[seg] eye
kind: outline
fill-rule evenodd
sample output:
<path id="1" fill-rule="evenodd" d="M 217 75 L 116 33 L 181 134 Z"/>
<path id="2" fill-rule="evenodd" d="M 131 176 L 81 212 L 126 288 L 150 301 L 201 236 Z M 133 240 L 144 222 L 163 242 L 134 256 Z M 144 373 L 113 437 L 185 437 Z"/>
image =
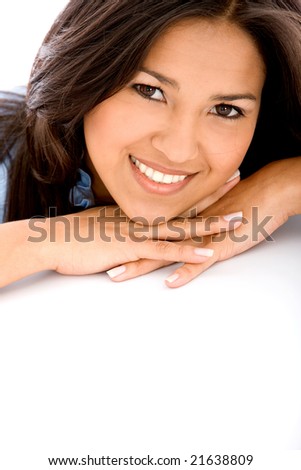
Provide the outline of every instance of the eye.
<path id="1" fill-rule="evenodd" d="M 223 118 L 233 119 L 237 119 L 243 116 L 244 116 L 242 109 L 238 107 L 222 103 L 213 107 L 211 110 L 211 113 Z"/>
<path id="2" fill-rule="evenodd" d="M 142 97 L 150 100 L 159 101 L 165 101 L 163 92 L 160 88 L 151 86 L 150 85 L 140 84 L 136 84 L 132 86 Z"/>

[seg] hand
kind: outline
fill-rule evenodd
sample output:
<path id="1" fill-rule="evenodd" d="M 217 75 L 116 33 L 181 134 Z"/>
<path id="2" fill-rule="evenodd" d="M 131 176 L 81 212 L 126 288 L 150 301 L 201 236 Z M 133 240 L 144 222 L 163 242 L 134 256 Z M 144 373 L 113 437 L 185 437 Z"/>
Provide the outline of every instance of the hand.
<path id="1" fill-rule="evenodd" d="M 240 180 L 240 173 L 237 169 L 234 174 L 227 180 L 225 184 L 224 184 L 213 193 L 199 201 L 192 207 L 183 213 L 178 216 L 180 217 L 192 217 L 200 213 L 220 199 L 227 193 L 237 185 Z"/>
<path id="2" fill-rule="evenodd" d="M 123 266 L 131 262 L 136 262 L 143 259 L 157 260 L 161 263 L 183 262 L 190 263 L 202 263 L 212 255 L 212 250 L 195 246 L 191 240 L 182 245 L 167 240 L 179 239 L 179 232 L 176 226 L 165 224 L 154 227 L 136 224 L 128 219 L 117 206 L 111 207 L 95 208 L 78 213 L 48 219 L 44 231 L 48 236 L 44 253 L 51 261 L 51 268 L 62 274 L 71 274 L 75 275 L 88 274 L 104 271 L 113 268 L 120 274 L 124 270 Z M 228 230 L 230 223 L 222 218 L 217 219 L 212 223 L 203 217 L 198 228 L 200 234 L 210 233 L 215 234 L 223 230 Z M 44 224 L 45 220 L 33 220 L 37 232 L 40 224 Z M 33 237 L 31 241 L 39 241 Z"/>
<path id="3" fill-rule="evenodd" d="M 202 264 L 195 264 L 187 263 L 180 267 L 165 281 L 169 287 L 178 287 L 184 285 L 210 267 L 216 262 L 224 260 L 243 252 L 265 239 L 287 220 L 289 216 L 301 213 L 301 157 L 271 163 L 250 177 L 242 181 L 218 201 L 201 213 L 204 218 L 216 214 L 234 213 L 242 210 L 244 217 L 239 228 L 232 226 L 235 230 L 226 232 L 219 236 L 211 237 L 205 236 L 200 244 L 195 241 L 196 245 L 214 250 L 214 255 Z M 120 281 L 155 270 L 170 263 L 162 263 L 152 260 L 142 260 L 135 263 L 128 263 L 125 273 L 113 280 Z M 189 224 L 184 221 L 186 236 L 189 235 Z M 185 245 L 187 240 L 178 243 Z"/>
<path id="4" fill-rule="evenodd" d="M 185 246 L 189 243 L 190 245 L 194 244 L 191 230 L 192 225 L 188 217 L 198 214 L 203 210 L 221 198 L 240 182 L 240 173 L 238 169 L 225 184 L 213 193 L 205 198 L 199 201 L 192 207 L 179 216 L 180 218 L 172 221 L 166 224 L 161 224 L 155 227 L 149 227 L 149 231 L 148 235 L 150 239 L 163 240 L 171 240 L 176 241 L 190 239 L 185 243 L 178 243 L 177 245 Z M 122 280 L 125 278 L 135 277 L 144 274 L 160 267 L 172 264 L 174 261 L 159 259 L 149 259 L 149 254 L 143 258 L 136 261 L 130 262 L 123 266 L 119 266 L 108 271 L 109 275 L 112 279 L 116 277 L 116 280 Z M 233 223 L 228 218 L 227 220 L 222 217 L 193 217 L 193 225 L 196 229 L 194 236 L 202 236 L 227 231 Z M 133 230 L 130 224 L 126 230 L 129 230 L 128 234 Z M 238 220 L 235 226 L 241 224 Z M 126 275 L 122 274 L 126 271 Z"/>

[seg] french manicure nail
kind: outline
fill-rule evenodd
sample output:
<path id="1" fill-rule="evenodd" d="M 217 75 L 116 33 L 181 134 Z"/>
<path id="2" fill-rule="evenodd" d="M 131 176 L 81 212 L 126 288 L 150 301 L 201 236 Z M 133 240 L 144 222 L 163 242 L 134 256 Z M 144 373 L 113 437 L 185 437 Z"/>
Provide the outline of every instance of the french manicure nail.
<path id="1" fill-rule="evenodd" d="M 126 267 L 124 266 L 120 266 L 113 268 L 105 272 L 109 275 L 109 277 L 112 279 L 120 275 L 126 271 Z"/>
<path id="2" fill-rule="evenodd" d="M 214 250 L 210 249 L 202 248 L 195 248 L 194 251 L 195 254 L 198 255 L 208 257 L 212 257 L 214 253 Z"/>
<path id="3" fill-rule="evenodd" d="M 231 181 L 237 177 L 240 176 L 240 171 L 238 170 L 234 171 L 236 172 L 225 182 L 227 183 Z"/>
<path id="4" fill-rule="evenodd" d="M 226 222 L 235 221 L 241 221 L 243 217 L 243 215 L 242 211 L 238 211 L 240 212 L 237 212 L 229 214 L 223 216 L 224 220 L 228 221 Z"/>
<path id="5" fill-rule="evenodd" d="M 172 274 L 174 275 L 170 275 L 167 279 L 166 277 L 166 281 L 169 283 L 173 283 L 174 282 L 180 277 L 179 274 Z"/>

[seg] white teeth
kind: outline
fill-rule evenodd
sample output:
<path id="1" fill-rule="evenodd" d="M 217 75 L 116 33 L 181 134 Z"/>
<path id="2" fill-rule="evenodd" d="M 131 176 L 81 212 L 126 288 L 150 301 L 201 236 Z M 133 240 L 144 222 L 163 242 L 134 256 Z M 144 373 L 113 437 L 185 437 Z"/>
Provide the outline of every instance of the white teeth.
<path id="1" fill-rule="evenodd" d="M 141 163 L 140 164 L 140 168 L 139 168 L 141 172 L 145 172 L 147 168 L 145 164 Z"/>
<path id="2" fill-rule="evenodd" d="M 144 173 L 145 175 L 151 179 L 154 172 L 154 170 L 148 167 L 147 167 Z M 139 165 L 138 163 L 138 166 L 136 161 L 136 167 L 137 165 L 140 170 Z"/>
<path id="3" fill-rule="evenodd" d="M 154 171 L 152 176 L 151 179 L 152 179 L 156 182 L 158 183 L 162 183 L 163 182 L 164 174 L 158 171 Z"/>
<path id="4" fill-rule="evenodd" d="M 166 175 L 168 174 L 164 175 L 163 179 L 163 183 L 168 184 L 172 183 L 173 178 L 172 175 Z"/>
<path id="5" fill-rule="evenodd" d="M 142 173 L 146 176 L 151 180 L 158 183 L 170 184 L 177 183 L 184 180 L 187 176 L 188 175 L 177 175 L 165 174 L 156 170 L 153 169 L 140 162 L 134 157 L 130 156 L 130 157 L 132 161 Z"/>

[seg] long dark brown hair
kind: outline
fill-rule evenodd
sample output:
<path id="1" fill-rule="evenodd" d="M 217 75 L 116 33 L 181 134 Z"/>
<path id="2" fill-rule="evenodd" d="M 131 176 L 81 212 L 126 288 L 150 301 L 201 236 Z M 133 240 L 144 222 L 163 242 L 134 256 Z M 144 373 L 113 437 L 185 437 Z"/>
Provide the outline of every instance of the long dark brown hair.
<path id="1" fill-rule="evenodd" d="M 48 33 L 37 55 L 29 81 L 25 100 L 11 98 L 2 102 L 0 113 L 1 161 L 8 155 L 13 146 L 15 155 L 11 164 L 7 214 L 6 221 L 27 218 L 36 215 L 48 215 L 48 207 L 56 207 L 58 215 L 73 210 L 69 202 L 69 190 L 75 183 L 78 168 L 85 153 L 85 144 L 83 132 L 83 116 L 95 106 L 122 88 L 133 76 L 145 58 L 155 39 L 169 26 L 179 20 L 194 17 L 212 19 L 224 19 L 241 27 L 253 37 L 266 63 L 267 77 L 264 88 L 261 112 L 253 140 L 241 168 L 243 176 L 257 170 L 269 161 L 301 154 L 300 142 L 301 100 L 301 0 L 87 0 L 70 0 Z"/>

